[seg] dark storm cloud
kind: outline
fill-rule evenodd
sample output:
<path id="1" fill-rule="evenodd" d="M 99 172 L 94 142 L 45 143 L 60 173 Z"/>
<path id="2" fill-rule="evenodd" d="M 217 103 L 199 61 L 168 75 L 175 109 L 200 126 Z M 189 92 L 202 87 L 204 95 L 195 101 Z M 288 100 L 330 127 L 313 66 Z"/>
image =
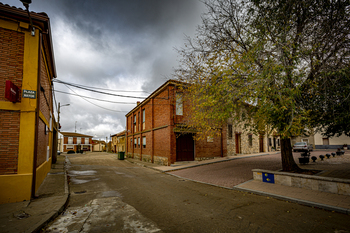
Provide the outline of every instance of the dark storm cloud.
<path id="1" fill-rule="evenodd" d="M 155 81 L 158 85 L 164 81 L 164 76 L 170 76 L 172 69 L 176 64 L 176 53 L 173 48 L 179 46 L 183 43 L 184 34 L 192 34 L 196 26 L 200 21 L 200 15 L 203 10 L 203 4 L 195 0 L 166 1 L 160 0 L 109 1 L 105 0 L 99 1 L 76 1 L 65 0 L 61 1 L 47 1 L 43 4 L 49 9 L 55 10 L 55 14 L 62 19 L 73 28 L 74 32 L 78 34 L 83 38 L 91 43 L 96 51 L 113 51 L 113 41 L 123 47 L 129 47 L 128 52 L 132 63 L 128 67 L 122 66 L 119 70 L 117 64 L 111 75 L 121 73 L 125 75 L 132 74 L 139 72 L 137 67 L 145 62 L 151 65 L 149 72 L 143 75 L 147 75 L 144 87 L 149 91 L 153 91 L 148 86 L 154 86 Z M 93 80 L 96 75 L 92 70 L 87 72 Z M 88 77 L 81 68 L 77 67 L 82 73 L 82 77 Z M 107 79 L 112 77 L 105 76 Z"/>
<path id="2" fill-rule="evenodd" d="M 193 35 L 197 26 L 201 21 L 200 15 L 205 11 L 204 4 L 197 0 L 76 0 L 33 0 L 29 10 L 36 12 L 46 12 L 50 18 L 58 79 L 83 85 L 113 89 L 136 90 L 143 90 L 152 92 L 168 79 L 177 65 L 177 53 L 173 47 L 181 47 L 184 43 L 184 35 Z M 82 127 L 82 132 L 97 135 L 107 135 L 116 133 L 125 128 L 125 114 L 136 105 L 118 105 L 91 101 L 104 108 L 99 108 L 78 97 L 56 93 L 57 101 L 63 104 L 71 103 L 69 107 L 62 108 L 61 124 L 64 131 L 74 131 L 76 120 L 78 132 Z M 117 98 L 96 95 L 78 90 L 81 95 L 86 95 L 115 101 Z M 22 3 L 18 0 L 2 0 L 3 3 L 23 8 Z M 63 85 L 55 83 L 55 89 L 73 93 Z M 137 99 L 128 99 L 122 98 L 117 101 L 137 102 Z M 105 108 L 123 112 L 114 112 L 103 109 Z"/>

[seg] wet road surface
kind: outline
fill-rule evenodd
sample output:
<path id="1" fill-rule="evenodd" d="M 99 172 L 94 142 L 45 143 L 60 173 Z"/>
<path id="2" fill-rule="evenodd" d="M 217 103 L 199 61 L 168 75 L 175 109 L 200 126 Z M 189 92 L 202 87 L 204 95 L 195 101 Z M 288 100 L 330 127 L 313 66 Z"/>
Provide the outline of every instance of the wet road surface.
<path id="1" fill-rule="evenodd" d="M 186 180 L 123 161 L 117 160 L 116 154 L 98 153 L 92 153 L 84 155 L 68 155 L 69 163 L 68 172 L 70 179 L 70 200 L 68 209 L 46 231 L 51 232 L 318 232 L 350 232 L 350 216 L 346 215 L 308 207 L 275 199 L 208 185 Z"/>

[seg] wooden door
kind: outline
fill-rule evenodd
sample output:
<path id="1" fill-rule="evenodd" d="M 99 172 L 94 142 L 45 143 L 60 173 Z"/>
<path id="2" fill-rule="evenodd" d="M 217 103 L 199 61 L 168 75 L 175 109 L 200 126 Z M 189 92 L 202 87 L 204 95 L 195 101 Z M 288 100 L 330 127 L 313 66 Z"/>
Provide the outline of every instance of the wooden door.
<path id="1" fill-rule="evenodd" d="M 264 141 L 263 138 L 264 140 L 263 135 L 259 135 L 259 152 L 264 152 Z"/>
<path id="2" fill-rule="evenodd" d="M 193 161 L 194 159 L 194 141 L 192 135 L 193 134 L 183 134 L 179 136 L 178 136 L 176 140 L 176 161 Z"/>
<path id="3" fill-rule="evenodd" d="M 329 145 L 329 138 L 323 138 L 323 145 Z"/>
<path id="4" fill-rule="evenodd" d="M 241 152 L 241 134 L 237 134 L 236 132 L 235 137 L 235 142 L 236 150 L 236 154 L 240 154 Z"/>

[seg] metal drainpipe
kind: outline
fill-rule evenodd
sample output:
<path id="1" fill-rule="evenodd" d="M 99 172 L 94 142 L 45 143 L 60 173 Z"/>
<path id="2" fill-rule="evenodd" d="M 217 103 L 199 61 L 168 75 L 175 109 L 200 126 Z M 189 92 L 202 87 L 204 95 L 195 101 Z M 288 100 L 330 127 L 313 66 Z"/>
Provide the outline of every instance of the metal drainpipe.
<path id="1" fill-rule="evenodd" d="M 40 104 L 40 95 L 41 89 L 40 91 L 41 81 L 41 59 L 42 53 L 41 55 L 42 39 L 42 34 L 43 33 L 39 32 L 39 49 L 38 53 L 39 55 L 38 62 L 38 66 L 37 85 L 37 102 L 36 111 L 35 130 L 35 138 L 34 147 L 33 166 L 32 184 L 31 197 L 35 199 L 36 179 L 36 171 L 37 163 L 38 143 L 39 120 Z"/>

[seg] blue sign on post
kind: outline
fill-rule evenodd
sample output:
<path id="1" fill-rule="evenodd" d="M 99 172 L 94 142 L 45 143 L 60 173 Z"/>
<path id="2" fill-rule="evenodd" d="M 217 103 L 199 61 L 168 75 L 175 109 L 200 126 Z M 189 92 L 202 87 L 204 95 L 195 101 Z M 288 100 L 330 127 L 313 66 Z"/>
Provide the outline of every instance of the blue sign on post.
<path id="1" fill-rule="evenodd" d="M 264 173 L 262 175 L 263 182 L 271 183 L 275 183 L 274 176 L 274 174 Z"/>

